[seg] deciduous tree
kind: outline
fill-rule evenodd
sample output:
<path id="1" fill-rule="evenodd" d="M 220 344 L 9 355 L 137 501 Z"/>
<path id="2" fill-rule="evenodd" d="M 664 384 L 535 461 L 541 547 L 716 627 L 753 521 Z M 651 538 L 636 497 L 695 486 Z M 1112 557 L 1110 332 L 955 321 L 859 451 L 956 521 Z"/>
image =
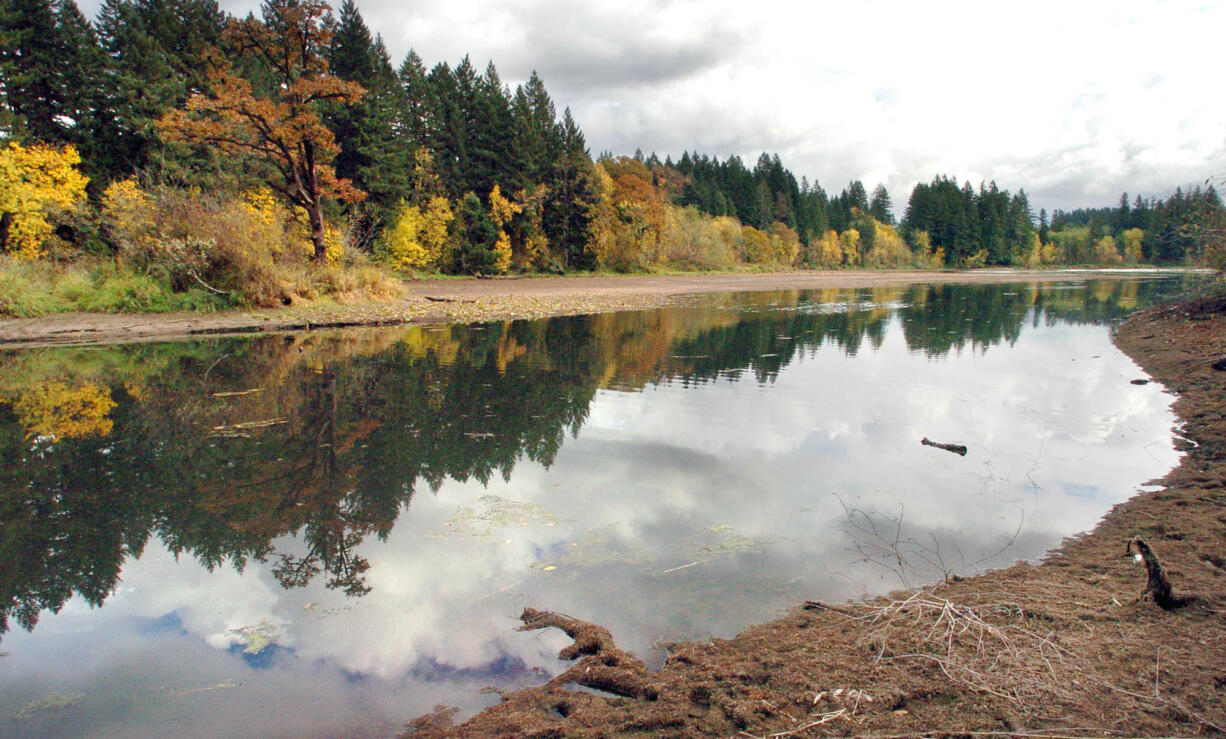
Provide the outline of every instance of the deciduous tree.
<path id="1" fill-rule="evenodd" d="M 27 147 L 10 141 L 7 146 L 0 149 L 0 252 L 13 252 L 29 260 L 39 256 L 42 243 L 53 230 L 47 212 L 50 207 L 68 208 L 84 198 L 86 179 L 77 169 L 81 159 L 72 145 L 59 148 L 40 144 Z"/>
<path id="2" fill-rule="evenodd" d="M 251 16 L 241 21 L 232 20 L 225 29 L 224 38 L 240 56 L 248 56 L 263 67 L 271 79 L 262 95 L 255 92 L 251 82 L 239 74 L 228 60 L 215 56 L 215 69 L 210 78 L 211 94 L 192 94 L 185 108 L 168 113 L 158 124 L 164 136 L 174 140 L 217 146 L 233 153 L 254 155 L 273 167 L 278 175 L 268 183 L 284 197 L 307 213 L 316 262 L 323 263 L 328 259 L 323 204 L 328 198 L 356 202 L 365 195 L 347 180 L 336 176 L 330 163 L 338 151 L 332 132 L 320 121 L 318 105 L 324 102 L 355 103 L 365 92 L 356 82 L 342 80 L 330 73 L 324 56 L 332 34 L 321 22 L 329 6 L 318 0 L 269 0 L 263 7 L 262 22 Z"/>

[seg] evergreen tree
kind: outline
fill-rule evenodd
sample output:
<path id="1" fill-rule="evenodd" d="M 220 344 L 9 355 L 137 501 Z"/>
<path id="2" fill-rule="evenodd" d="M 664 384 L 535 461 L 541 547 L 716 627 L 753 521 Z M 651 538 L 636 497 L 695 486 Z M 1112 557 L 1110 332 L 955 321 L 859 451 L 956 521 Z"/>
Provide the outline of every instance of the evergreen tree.
<path id="1" fill-rule="evenodd" d="M 98 34 L 108 62 L 105 74 L 103 105 L 110 115 L 98 125 L 96 147 L 106 161 L 95 161 L 95 168 L 116 179 L 150 165 L 155 159 L 161 165 L 177 165 L 180 155 L 189 171 L 208 166 L 208 153 L 191 154 L 163 148 L 153 124 L 168 111 L 184 106 L 189 95 L 206 90 L 210 50 L 221 45 L 221 29 L 224 17 L 214 0 L 105 0 L 99 15 Z"/>
<path id="2" fill-rule="evenodd" d="M 485 74 L 475 82 L 472 110 L 469 114 L 469 151 L 468 184 L 476 192 L 488 194 L 496 184 L 511 193 L 526 184 L 521 178 L 515 155 L 515 139 L 510 94 L 502 82 L 492 61 L 487 64 Z"/>
<path id="3" fill-rule="evenodd" d="M 0 8 L 0 75 L 4 87 L 5 103 L 10 119 L 6 125 L 21 138 L 50 143 L 66 143 L 69 138 L 59 117 L 66 107 L 66 90 L 62 76 L 62 46 L 57 28 L 55 11 L 50 0 L 7 0 Z"/>
<path id="4" fill-rule="evenodd" d="M 327 20 L 332 36 L 327 55 L 329 70 L 341 79 L 357 83 L 369 91 L 375 78 L 375 62 L 372 51 L 373 38 L 353 0 L 344 0 L 339 10 L 339 18 Z M 355 106 L 329 105 L 324 118 L 329 128 L 334 132 L 340 150 L 333 162 L 337 175 L 352 180 L 360 189 L 359 170 L 368 162 L 360 150 L 359 139 L 363 120 L 368 114 L 369 100 L 364 100 Z"/>
<path id="5" fill-rule="evenodd" d="M 453 247 L 448 271 L 457 274 L 493 274 L 497 272 L 495 265 L 497 260 L 495 249 L 498 232 L 497 228 L 480 199 L 470 190 L 460 201 L 458 211 L 451 225 Z"/>
<path id="6" fill-rule="evenodd" d="M 849 210 L 855 208 L 865 212 L 869 212 L 869 204 L 865 188 L 860 180 L 854 180 L 849 185 L 847 191 L 847 201 L 846 205 Z"/>
<path id="7" fill-rule="evenodd" d="M 381 37 L 372 40 L 369 30 L 352 0 L 345 0 L 340 9 L 339 17 L 332 23 L 333 33 L 327 54 L 329 70 L 339 78 L 361 85 L 367 92 L 356 105 L 331 104 L 327 106 L 326 120 L 340 147 L 334 164 L 337 176 L 350 180 L 358 189 L 367 193 L 367 198 L 356 205 L 358 244 L 369 248 L 375 235 L 398 202 L 409 197 L 413 154 L 407 142 L 398 137 L 396 127 L 404 107 L 403 92 Z"/>
<path id="8" fill-rule="evenodd" d="M 593 256 L 587 248 L 597 195 L 594 182 L 593 165 L 585 147 L 584 139 L 568 108 L 559 127 L 559 137 L 561 141 L 561 153 L 547 183 L 548 197 L 546 202 L 544 227 L 551 247 L 566 269 L 587 269 L 593 265 Z"/>
<path id="9" fill-rule="evenodd" d="M 869 206 L 868 211 L 872 217 L 881 222 L 888 225 L 894 225 L 894 216 L 892 210 L 892 204 L 888 192 L 883 184 L 878 184 L 874 189 Z"/>
<path id="10" fill-rule="evenodd" d="M 512 107 L 514 146 L 523 181 L 527 183 L 541 183 L 546 177 L 563 147 L 559 134 L 555 108 L 539 75 L 533 70 L 526 84 L 517 89 Z"/>
<path id="11" fill-rule="evenodd" d="M 409 150 L 411 154 L 420 149 L 428 148 L 429 140 L 427 135 L 430 111 L 434 106 L 431 96 L 432 94 L 422 60 L 414 50 L 410 48 L 397 73 L 398 81 L 400 86 L 397 117 L 395 128 L 398 137 Z"/>

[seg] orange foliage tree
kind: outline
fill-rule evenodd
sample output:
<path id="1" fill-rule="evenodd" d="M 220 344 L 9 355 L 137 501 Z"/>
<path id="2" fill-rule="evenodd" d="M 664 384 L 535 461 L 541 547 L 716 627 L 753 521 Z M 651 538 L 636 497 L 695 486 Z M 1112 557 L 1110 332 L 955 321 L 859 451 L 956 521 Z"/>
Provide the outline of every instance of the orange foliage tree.
<path id="1" fill-rule="evenodd" d="M 264 5 L 262 22 L 250 16 L 243 20 L 231 19 L 222 38 L 238 58 L 247 57 L 271 77 L 262 95 L 256 95 L 249 80 L 240 75 L 222 55 L 214 53 L 209 82 L 212 94 L 192 94 L 184 109 L 171 111 L 159 121 L 159 130 L 167 139 L 217 147 L 229 153 L 255 155 L 272 165 L 281 177 L 268 184 L 289 201 L 307 212 L 315 260 L 323 264 L 327 258 L 326 233 L 322 205 L 327 198 L 356 203 L 365 196 L 346 179 L 338 178 L 330 164 L 339 149 L 330 130 L 320 121 L 317 108 L 323 102 L 356 103 L 365 92 L 361 85 L 332 76 L 324 57 L 332 35 L 322 22 L 330 7 L 319 0 L 271 0 Z"/>

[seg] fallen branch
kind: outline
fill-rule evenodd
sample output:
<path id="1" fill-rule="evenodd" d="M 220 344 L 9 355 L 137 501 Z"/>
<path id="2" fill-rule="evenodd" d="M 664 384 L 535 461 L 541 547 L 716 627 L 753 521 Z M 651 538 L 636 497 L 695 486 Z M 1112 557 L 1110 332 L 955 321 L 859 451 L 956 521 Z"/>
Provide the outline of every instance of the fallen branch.
<path id="1" fill-rule="evenodd" d="M 1147 583 L 1139 598 L 1143 599 L 1150 598 L 1160 607 L 1165 610 L 1172 610 L 1182 604 L 1181 600 L 1174 597 L 1170 582 L 1157 556 L 1146 542 L 1139 537 L 1135 536 L 1126 543 L 1126 553 L 1131 555 L 1135 547 L 1138 559 L 1144 563 L 1147 571 Z"/>
<path id="2" fill-rule="evenodd" d="M 921 440 L 921 444 L 941 449 L 953 453 L 964 456 L 968 453 L 968 449 L 965 445 L 941 443 L 932 441 L 925 437 Z"/>

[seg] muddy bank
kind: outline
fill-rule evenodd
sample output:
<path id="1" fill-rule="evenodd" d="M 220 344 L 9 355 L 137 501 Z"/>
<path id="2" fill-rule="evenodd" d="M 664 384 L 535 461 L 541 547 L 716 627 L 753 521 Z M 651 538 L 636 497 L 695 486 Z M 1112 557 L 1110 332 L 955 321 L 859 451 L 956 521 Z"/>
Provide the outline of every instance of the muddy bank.
<path id="1" fill-rule="evenodd" d="M 1070 539 L 1038 566 L 1022 565 L 866 603 L 799 605 L 780 619 L 748 629 L 734 639 L 671 644 L 664 668 L 651 673 L 638 658 L 619 649 L 605 629 L 573 618 L 527 609 L 523 628 L 559 628 L 575 640 L 562 655 L 572 667 L 543 686 L 517 691 L 456 728 L 445 709 L 417 721 L 410 733 L 420 736 L 714 736 L 943 735 L 977 732 L 1038 736 L 1200 735 L 1226 733 L 1226 401 L 1226 302 L 1220 299 L 1135 315 L 1116 332 L 1115 342 L 1157 380 L 1179 395 L 1174 410 L 1184 422 L 1187 452 L 1181 464 L 1153 489 L 1115 507 L 1091 533 Z M 1175 588 L 1176 608 L 1165 610 L 1139 596 L 1146 584 L 1146 571 L 1125 548 L 1134 535 L 1143 538 L 1160 558 Z"/>
<path id="2" fill-rule="evenodd" d="M 968 283 L 1078 280 L 1093 276 L 1094 272 L 1039 272 L 1015 270 L 982 270 L 971 272 L 870 271 L 798 271 L 762 274 L 537 277 L 527 278 L 422 280 L 405 282 L 405 298 L 396 302 L 199 313 L 148 314 L 68 314 L 26 319 L 0 319 L 0 346 L 34 346 L 119 343 L 263 332 L 281 332 L 352 326 L 371 326 L 413 323 L 468 322 L 594 313 L 659 307 L 693 294 L 755 290 L 846 288 L 908 285 L 915 283 Z"/>

